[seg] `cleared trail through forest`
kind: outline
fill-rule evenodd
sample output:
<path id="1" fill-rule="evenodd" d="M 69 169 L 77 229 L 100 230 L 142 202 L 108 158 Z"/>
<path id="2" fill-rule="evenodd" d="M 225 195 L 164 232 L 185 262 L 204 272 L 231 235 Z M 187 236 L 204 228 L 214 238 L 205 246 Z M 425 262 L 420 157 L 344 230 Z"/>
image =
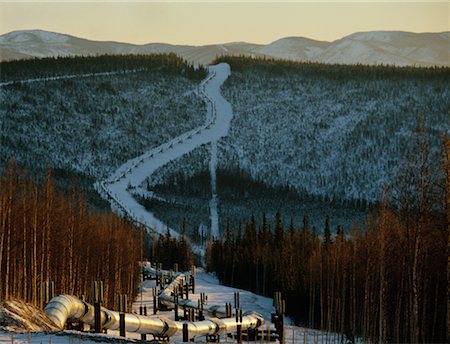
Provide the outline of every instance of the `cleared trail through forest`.
<path id="1" fill-rule="evenodd" d="M 109 72 L 100 72 L 80 74 L 72 74 L 68 75 L 52 76 L 41 78 L 34 78 L 22 80 L 9 81 L 5 82 L 0 82 L 0 87 L 5 86 L 16 84 L 22 84 L 38 82 L 52 81 L 61 80 L 71 79 L 88 78 L 93 77 L 110 76 L 122 74 L 135 73 L 140 72 L 146 69 L 134 69 L 132 70 L 117 71 Z"/>
<path id="2" fill-rule="evenodd" d="M 209 66 L 209 76 L 200 84 L 198 93 L 206 100 L 208 105 L 207 109 L 206 124 L 181 135 L 159 146 L 148 151 L 142 155 L 130 160 L 117 169 L 109 178 L 97 184 L 99 190 L 110 202 L 115 210 L 124 213 L 137 223 L 164 235 L 168 230 L 172 236 L 178 238 L 179 233 L 170 228 L 135 200 L 132 194 L 132 189 L 137 188 L 159 168 L 170 162 L 179 158 L 204 144 L 215 143 L 222 137 L 227 135 L 233 115 L 231 105 L 221 96 L 220 87 L 230 74 L 230 65 L 222 63 L 215 66 Z M 216 195 L 213 193 L 211 203 L 213 205 L 211 213 L 212 231 L 211 235 L 218 236 L 217 205 Z M 216 149 L 212 149 L 211 158 L 211 168 L 215 168 L 217 161 Z M 195 251 L 201 252 L 201 248 L 193 247 Z"/>

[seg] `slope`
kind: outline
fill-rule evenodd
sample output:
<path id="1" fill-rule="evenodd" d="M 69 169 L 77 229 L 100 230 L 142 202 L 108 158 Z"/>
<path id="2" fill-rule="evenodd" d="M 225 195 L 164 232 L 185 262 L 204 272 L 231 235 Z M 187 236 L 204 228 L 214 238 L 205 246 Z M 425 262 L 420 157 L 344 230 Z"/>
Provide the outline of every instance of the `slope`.
<path id="1" fill-rule="evenodd" d="M 237 56 L 242 55 L 254 57 L 262 56 L 285 59 L 296 61 L 306 61 L 347 64 L 382 64 L 427 66 L 436 65 L 450 65 L 449 47 L 450 43 L 450 33 L 417 33 L 394 31 L 377 31 L 356 33 L 331 42 L 316 41 L 311 39 L 299 37 L 286 37 L 265 45 L 261 45 L 243 42 L 237 42 L 199 46 L 175 45 L 160 43 L 153 43 L 138 45 L 116 42 L 108 42 L 94 41 L 66 35 L 39 30 L 25 30 L 11 32 L 0 36 L 0 59 L 18 59 L 34 57 L 110 54 L 144 54 L 172 52 L 195 64 L 209 64 L 218 56 Z"/>

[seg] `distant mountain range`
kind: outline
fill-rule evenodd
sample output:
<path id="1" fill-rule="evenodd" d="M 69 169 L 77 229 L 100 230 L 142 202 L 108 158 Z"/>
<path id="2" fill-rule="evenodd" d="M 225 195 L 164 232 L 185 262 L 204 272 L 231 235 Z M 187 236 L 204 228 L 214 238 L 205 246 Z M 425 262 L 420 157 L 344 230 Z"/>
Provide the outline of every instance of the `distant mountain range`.
<path id="1" fill-rule="evenodd" d="M 11 32 L 0 36 L 0 59 L 5 60 L 38 57 L 107 54 L 144 54 L 173 52 L 191 62 L 205 64 L 211 63 L 216 56 L 227 55 L 263 56 L 298 61 L 308 61 L 328 63 L 351 64 L 390 64 L 402 66 L 410 65 L 423 66 L 450 66 L 450 32 L 434 33 L 417 33 L 394 31 L 379 31 L 355 33 L 332 42 L 318 41 L 300 37 L 289 37 L 280 39 L 266 45 L 262 45 L 243 42 L 199 46 L 177 45 L 154 43 L 139 45 L 126 43 L 94 41 L 63 34 L 39 30 L 24 30 Z"/>

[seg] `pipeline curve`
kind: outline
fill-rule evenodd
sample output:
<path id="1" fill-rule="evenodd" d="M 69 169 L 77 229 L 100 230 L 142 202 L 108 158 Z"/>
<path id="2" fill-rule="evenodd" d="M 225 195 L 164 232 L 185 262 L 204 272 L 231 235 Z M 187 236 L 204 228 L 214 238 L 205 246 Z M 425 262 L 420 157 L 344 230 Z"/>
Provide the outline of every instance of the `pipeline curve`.
<path id="1" fill-rule="evenodd" d="M 96 188 L 103 197 L 108 200 L 116 211 L 126 216 L 138 225 L 142 225 L 149 231 L 164 234 L 169 231 L 173 238 L 179 238 L 179 233 L 169 227 L 149 212 L 135 200 L 130 189 L 136 188 L 157 169 L 171 161 L 177 159 L 202 145 L 216 142 L 222 137 L 227 135 L 233 115 L 231 105 L 221 96 L 220 87 L 230 74 L 230 65 L 222 63 L 215 66 L 209 66 L 209 76 L 200 83 L 197 92 L 205 101 L 208 109 L 205 124 L 181 135 L 129 161 L 121 166 L 108 179 L 96 183 Z M 193 250 L 201 255 L 204 253 L 202 248 L 192 244 Z M 214 236 L 218 234 L 217 228 L 215 228 Z M 212 220 L 216 222 L 214 215 Z"/>
<path id="2" fill-rule="evenodd" d="M 226 313 L 225 307 L 218 305 L 203 305 L 203 310 L 214 316 L 209 319 L 195 322 L 175 321 L 163 316 L 148 316 L 125 313 L 126 331 L 144 334 L 150 334 L 160 337 L 171 337 L 183 330 L 183 324 L 187 324 L 190 337 L 217 335 L 236 332 L 238 325 L 241 325 L 241 330 L 253 330 L 263 325 L 265 321 L 262 315 L 256 312 L 245 312 L 241 319 L 237 319 L 233 316 L 228 318 L 224 317 Z M 51 299 L 44 309 L 44 311 L 50 319 L 54 322 L 56 326 L 62 330 L 68 321 L 81 321 L 89 325 L 94 326 L 94 306 L 74 296 L 62 294 Z M 184 282 L 187 275 L 180 273 L 174 275 L 173 281 L 163 290 L 159 291 L 159 298 L 166 305 L 173 306 L 174 302 L 174 292 L 175 288 Z M 101 321 L 103 329 L 118 330 L 119 326 L 120 313 L 102 307 L 101 312 Z M 178 304 L 189 308 L 198 309 L 198 303 L 189 299 L 178 299 Z M 163 274 L 168 272 L 152 270 L 151 268 L 151 272 L 157 274 Z"/>

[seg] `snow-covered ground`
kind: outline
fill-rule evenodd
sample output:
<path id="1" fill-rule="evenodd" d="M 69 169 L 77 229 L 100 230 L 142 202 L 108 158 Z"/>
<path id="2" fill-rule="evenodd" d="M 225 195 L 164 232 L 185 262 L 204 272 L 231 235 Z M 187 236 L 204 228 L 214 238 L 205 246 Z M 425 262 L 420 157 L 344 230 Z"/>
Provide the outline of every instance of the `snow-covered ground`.
<path id="1" fill-rule="evenodd" d="M 240 304 L 243 311 L 255 311 L 259 313 L 264 317 L 265 321 L 264 329 L 269 328 L 274 331 L 274 326 L 270 321 L 271 315 L 274 311 L 273 303 L 273 299 L 255 294 L 251 292 L 221 285 L 215 276 L 198 269 L 196 273 L 196 283 L 195 294 L 188 295 L 191 300 L 198 300 L 200 297 L 200 293 L 206 293 L 208 300 L 208 304 L 223 305 L 230 302 L 233 306 L 235 292 L 239 292 L 240 296 Z M 75 331 L 63 331 L 56 333 L 43 333 L 45 332 L 25 333 L 9 332 L 0 328 L 0 344 L 21 343 L 43 343 L 59 343 L 63 344 L 68 343 L 80 343 L 119 342 L 120 339 L 118 331 L 108 331 L 108 335 L 82 333 Z M 285 344 L 294 343 L 336 343 L 340 340 L 337 335 L 330 334 L 306 328 L 295 326 L 290 318 L 286 318 L 285 336 L 286 336 Z M 152 290 L 155 286 L 155 281 L 151 280 L 146 280 L 142 285 L 141 292 L 138 296 L 136 301 L 133 305 L 132 311 L 139 314 L 139 306 L 146 306 L 148 315 L 153 316 L 153 295 Z M 130 341 L 141 339 L 140 334 L 127 332 L 126 339 Z M 158 312 L 157 316 L 163 316 L 174 320 L 174 311 L 167 311 L 165 312 Z M 171 337 L 170 342 L 182 342 L 181 334 Z M 231 338 L 227 338 L 223 335 L 220 342 L 232 342 Z M 195 342 L 204 342 L 205 337 L 198 337 Z M 152 335 L 148 335 L 147 339 L 152 339 Z"/>
<path id="2" fill-rule="evenodd" d="M 126 213 L 132 219 L 159 233 L 165 233 L 169 231 L 173 237 L 179 237 L 178 233 L 170 228 L 139 204 L 128 189 L 132 187 L 139 187 L 155 170 L 205 144 L 215 142 L 228 133 L 231 120 L 233 116 L 231 106 L 222 96 L 220 92 L 220 87 L 230 74 L 230 66 L 223 63 L 218 65 L 209 67 L 210 73 L 208 78 L 203 81 L 199 88 L 199 93 L 206 99 L 209 104 L 206 124 L 190 131 L 125 163 L 112 175 L 105 181 L 99 183 L 99 189 L 111 202 L 114 208 Z M 213 234 L 218 235 L 217 215 L 213 215 L 212 220 L 215 230 Z M 213 148 L 211 165 L 214 169 L 217 164 L 215 150 Z M 213 193 L 212 205 L 217 205 Z M 194 248 L 198 253 L 200 248 Z"/>
<path id="3" fill-rule="evenodd" d="M 18 333 L 5 331 L 0 329 L 0 344 L 76 344 L 80 343 L 87 344 L 110 343 L 120 343 L 135 342 L 135 340 L 129 341 L 114 335 L 109 335 L 81 333 L 76 331 L 64 331 L 52 334 L 41 332 L 32 332 Z"/>
<path id="4" fill-rule="evenodd" d="M 264 317 L 265 321 L 264 329 L 270 328 L 271 330 L 275 329 L 271 321 L 271 314 L 275 312 L 272 298 L 261 296 L 248 291 L 227 286 L 221 285 L 215 275 L 205 272 L 201 269 L 197 269 L 195 283 L 195 294 L 188 295 L 191 300 L 198 300 L 200 297 L 200 293 L 205 293 L 208 300 L 208 304 L 219 305 L 225 305 L 225 303 L 234 303 L 234 293 L 239 291 L 240 299 L 240 305 L 243 311 L 256 311 Z M 286 316 L 285 322 L 286 326 L 285 334 L 286 338 L 285 343 L 325 343 L 328 337 L 328 343 L 333 343 L 333 337 L 336 343 L 339 341 L 339 336 L 293 325 L 293 320 Z M 141 292 L 133 306 L 133 312 L 139 313 L 139 306 L 147 306 L 148 315 L 153 311 L 152 290 L 155 285 L 154 281 L 146 280 L 143 284 Z M 174 312 L 162 312 L 158 313 L 173 319 Z M 220 342 L 233 341 L 223 335 Z M 128 333 L 129 338 L 140 338 L 139 335 Z M 181 337 L 175 337 L 172 339 L 175 343 L 181 341 Z M 204 341 L 204 338 L 197 338 L 196 341 Z"/>

